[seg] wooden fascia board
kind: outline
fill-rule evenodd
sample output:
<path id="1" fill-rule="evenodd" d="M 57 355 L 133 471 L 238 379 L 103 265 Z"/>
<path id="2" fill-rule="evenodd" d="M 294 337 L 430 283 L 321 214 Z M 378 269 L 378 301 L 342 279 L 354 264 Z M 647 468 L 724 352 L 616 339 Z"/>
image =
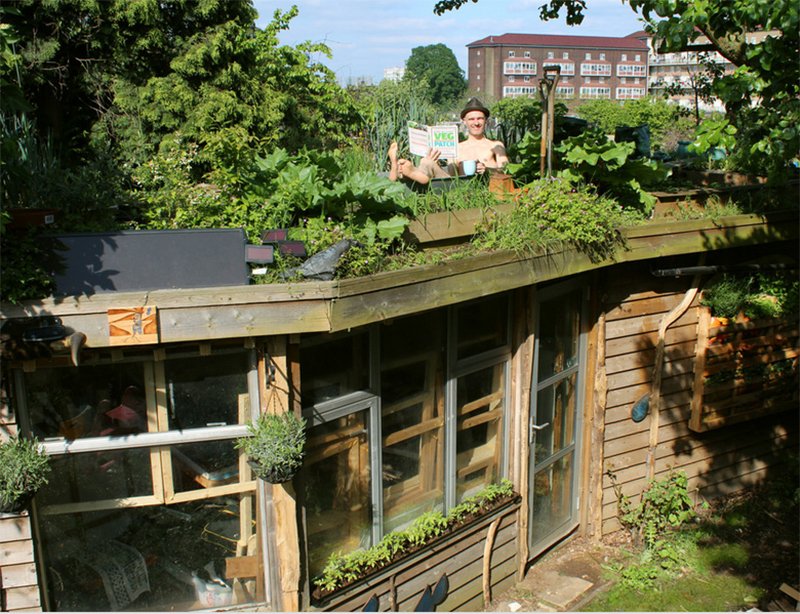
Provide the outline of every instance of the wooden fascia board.
<path id="1" fill-rule="evenodd" d="M 626 245 L 610 258 L 593 262 L 586 255 L 571 248 L 525 256 L 509 251 L 488 253 L 436 265 L 429 265 L 353 279 L 327 282 L 309 282 L 186 290 L 161 290 L 146 292 L 106 293 L 85 297 L 50 298 L 21 305 L 1 304 L 0 320 L 50 315 L 60 317 L 64 325 L 87 334 L 87 347 L 106 347 L 108 343 L 108 309 L 156 305 L 159 316 L 160 343 L 297 333 L 332 332 L 453 304 L 618 263 L 644 260 L 656 257 L 710 251 L 738 246 L 798 239 L 798 212 L 791 211 L 760 215 L 727 216 L 714 221 L 698 220 L 650 223 L 623 230 Z"/>

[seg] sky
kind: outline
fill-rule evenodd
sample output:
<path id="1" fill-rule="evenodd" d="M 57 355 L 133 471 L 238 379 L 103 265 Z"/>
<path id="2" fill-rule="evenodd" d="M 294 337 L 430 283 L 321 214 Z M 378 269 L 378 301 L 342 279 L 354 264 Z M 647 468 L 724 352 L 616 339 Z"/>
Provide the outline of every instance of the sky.
<path id="1" fill-rule="evenodd" d="M 367 77 L 377 84 L 383 77 L 384 68 L 404 66 L 414 47 L 443 43 L 452 50 L 466 76 L 467 62 L 467 44 L 488 36 L 509 33 L 544 34 L 562 34 L 622 37 L 641 29 L 642 25 L 634 11 L 620 0 L 590 0 L 583 23 L 576 27 L 567 26 L 562 12 L 561 19 L 547 22 L 539 21 L 539 7 L 545 0 L 480 0 L 476 3 L 469 2 L 456 11 L 450 11 L 440 16 L 433 14 L 434 0 L 253 0 L 259 15 L 256 25 L 263 28 L 271 19 L 276 8 L 285 11 L 295 4 L 300 12 L 290 23 L 289 30 L 280 34 L 280 43 L 293 46 L 307 40 L 326 43 L 333 53 L 332 59 L 314 58 L 334 70 L 343 85 Z"/>

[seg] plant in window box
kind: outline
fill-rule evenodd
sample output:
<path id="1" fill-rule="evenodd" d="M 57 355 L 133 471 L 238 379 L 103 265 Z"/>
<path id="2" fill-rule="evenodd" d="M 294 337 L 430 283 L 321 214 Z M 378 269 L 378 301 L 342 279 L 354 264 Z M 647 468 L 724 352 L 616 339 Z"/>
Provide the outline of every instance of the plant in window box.
<path id="1" fill-rule="evenodd" d="M 51 469 L 49 457 L 46 453 L 40 450 L 38 442 L 34 439 L 25 439 L 14 436 L 0 444 L 0 512 L 15 513 L 25 509 L 41 486 L 48 482 L 48 476 Z"/>
<path id="2" fill-rule="evenodd" d="M 270 483 L 279 484 L 291 480 L 302 464 L 306 438 L 305 429 L 306 421 L 290 412 L 280 414 L 263 414 L 254 422 L 248 425 L 248 435 L 237 439 L 236 447 L 244 451 L 256 476 Z"/>

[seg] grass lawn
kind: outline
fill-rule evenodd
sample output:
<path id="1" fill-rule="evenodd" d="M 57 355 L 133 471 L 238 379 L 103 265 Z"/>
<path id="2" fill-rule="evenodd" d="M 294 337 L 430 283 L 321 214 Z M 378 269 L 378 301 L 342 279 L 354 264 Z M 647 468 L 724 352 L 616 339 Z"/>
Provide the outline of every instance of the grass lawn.
<path id="1" fill-rule="evenodd" d="M 794 471 L 789 471 L 780 479 L 755 490 L 739 493 L 719 502 L 699 517 L 664 537 L 651 551 L 631 549 L 622 553 L 620 559 L 606 568 L 610 587 L 582 607 L 582 611 L 745 611 L 755 607 L 763 611 L 775 610 L 774 600 L 786 599 L 779 589 L 784 582 L 796 588 L 800 582 L 800 491 Z"/>

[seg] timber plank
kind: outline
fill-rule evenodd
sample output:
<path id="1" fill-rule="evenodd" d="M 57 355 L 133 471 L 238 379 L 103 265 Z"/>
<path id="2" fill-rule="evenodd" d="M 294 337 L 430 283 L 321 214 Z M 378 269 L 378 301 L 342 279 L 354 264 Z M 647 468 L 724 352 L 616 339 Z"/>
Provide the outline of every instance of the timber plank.
<path id="1" fill-rule="evenodd" d="M 649 347 L 636 352 L 613 357 L 606 359 L 606 367 L 609 378 L 613 375 L 637 368 L 643 368 L 652 370 L 655 362 L 656 347 Z M 682 364 L 688 358 L 694 359 L 695 340 L 665 346 L 664 359 L 664 364 L 669 365 L 678 361 Z M 670 373 L 667 366 L 665 372 Z"/>
<path id="2" fill-rule="evenodd" d="M 36 567 L 34 563 L 21 563 L 9 565 L 4 564 L 0 569 L 0 578 L 3 588 L 8 588 L 29 586 L 37 584 L 37 580 Z"/>
<path id="3" fill-rule="evenodd" d="M 0 543 L 0 564 L 4 565 L 8 565 L 26 563 L 31 563 L 35 562 L 32 541 L 28 540 L 19 540 Z"/>
<path id="4" fill-rule="evenodd" d="M 39 587 L 35 585 L 29 586 L 4 588 L 5 598 L 5 610 L 10 612 L 15 611 L 23 611 L 27 610 L 34 611 L 41 611 L 41 604 Z"/>
<path id="5" fill-rule="evenodd" d="M 31 530 L 29 517 L 25 515 L 0 514 L 0 543 L 22 540 L 31 540 Z"/>
<path id="6" fill-rule="evenodd" d="M 680 293 L 663 295 L 637 300 L 628 300 L 619 304 L 614 309 L 607 309 L 606 314 L 607 322 L 633 317 L 639 317 L 643 315 L 659 314 L 661 313 L 665 314 L 669 312 L 681 302 L 685 293 Z"/>
<path id="7" fill-rule="evenodd" d="M 626 371 L 618 372 L 608 375 L 608 384 L 609 394 L 613 391 L 622 388 L 626 388 L 651 381 L 652 375 L 652 369 L 646 366 L 636 366 L 636 367 Z M 674 379 L 691 375 L 691 382 L 693 382 L 693 374 L 694 356 L 686 358 L 665 362 L 663 371 L 665 380 L 669 378 Z M 668 392 L 672 392 L 671 388 Z"/>
<path id="8" fill-rule="evenodd" d="M 665 314 L 661 313 L 619 320 L 617 320 L 607 323 L 606 334 L 608 339 L 613 339 L 651 333 L 658 330 L 660 322 Z M 679 326 L 696 325 L 697 321 L 697 316 L 694 309 L 690 308 L 672 324 L 671 329 Z"/>
<path id="9" fill-rule="evenodd" d="M 657 342 L 658 334 L 657 328 L 637 335 L 618 337 L 607 342 L 606 347 L 606 358 L 611 358 L 639 351 L 643 348 L 654 348 Z M 665 348 L 696 340 L 696 323 L 691 323 L 680 326 L 674 325 L 667 329 L 667 334 L 665 338 Z"/>

